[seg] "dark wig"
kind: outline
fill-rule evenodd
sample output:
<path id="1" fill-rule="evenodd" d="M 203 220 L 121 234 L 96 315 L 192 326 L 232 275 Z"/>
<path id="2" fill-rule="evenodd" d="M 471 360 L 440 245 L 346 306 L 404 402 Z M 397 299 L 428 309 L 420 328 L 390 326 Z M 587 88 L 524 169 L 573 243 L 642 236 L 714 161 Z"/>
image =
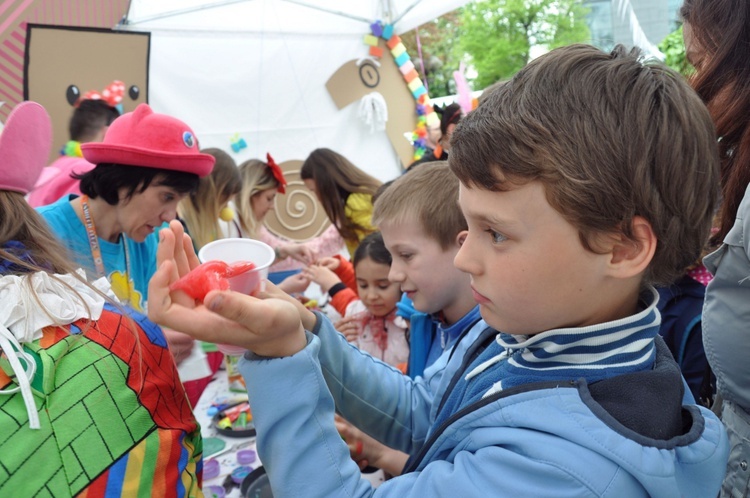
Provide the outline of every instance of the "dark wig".
<path id="1" fill-rule="evenodd" d="M 143 193 L 150 185 L 170 187 L 180 194 L 189 194 L 197 189 L 199 182 L 199 178 L 197 174 L 155 168 L 103 163 L 85 173 L 72 176 L 80 181 L 80 189 L 82 193 L 93 199 L 100 197 L 111 205 L 116 205 L 120 202 L 119 191 L 125 187 L 126 191 L 125 199 L 129 199 L 136 193 Z"/>

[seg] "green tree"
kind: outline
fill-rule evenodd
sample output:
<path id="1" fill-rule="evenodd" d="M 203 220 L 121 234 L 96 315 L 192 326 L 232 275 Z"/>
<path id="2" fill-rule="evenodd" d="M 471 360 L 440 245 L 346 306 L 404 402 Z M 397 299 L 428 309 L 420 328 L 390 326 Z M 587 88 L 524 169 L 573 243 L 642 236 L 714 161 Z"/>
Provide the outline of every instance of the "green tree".
<path id="1" fill-rule="evenodd" d="M 665 64 L 687 77 L 693 73 L 694 69 L 687 60 L 686 55 L 686 51 L 683 38 L 683 29 L 681 25 L 680 28 L 666 36 L 658 46 L 659 50 L 665 55 Z"/>
<path id="2" fill-rule="evenodd" d="M 402 35 L 401 38 L 417 70 L 428 85 L 430 97 L 435 97 L 456 94 L 453 72 L 459 69 L 459 65 L 463 54 L 459 46 L 459 39 L 461 15 L 461 9 L 457 9 Z M 417 42 L 417 34 L 418 32 L 422 55 L 422 60 L 419 59 L 419 50 Z M 424 74 L 421 68 L 424 64 Z"/>
<path id="3" fill-rule="evenodd" d="M 578 0 L 479 0 L 465 6 L 462 10 L 461 20 L 460 49 L 468 55 L 471 63 L 477 72 L 476 87 L 482 88 L 512 76 L 530 61 L 531 47 L 537 46 L 550 49 L 569 44 L 589 41 L 590 33 L 586 20 L 587 8 Z"/>

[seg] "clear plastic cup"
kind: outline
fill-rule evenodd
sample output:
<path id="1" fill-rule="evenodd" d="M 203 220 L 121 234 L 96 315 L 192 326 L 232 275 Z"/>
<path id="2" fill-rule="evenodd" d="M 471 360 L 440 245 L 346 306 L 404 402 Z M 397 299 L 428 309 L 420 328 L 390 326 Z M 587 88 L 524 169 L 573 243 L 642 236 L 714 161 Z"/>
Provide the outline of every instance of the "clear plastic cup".
<path id="1" fill-rule="evenodd" d="M 227 238 L 214 241 L 203 246 L 198 253 L 199 260 L 203 263 L 210 261 L 219 260 L 230 264 L 238 262 L 251 262 L 255 265 L 254 269 L 234 277 L 227 279 L 231 290 L 245 294 L 251 294 L 264 288 L 263 281 L 267 278 L 269 269 L 275 258 L 274 249 L 262 242 L 253 239 Z M 217 344 L 217 348 L 224 354 L 232 356 L 242 356 L 246 350 L 238 346 L 227 344 Z"/>
<path id="2" fill-rule="evenodd" d="M 255 265 L 254 269 L 237 276 L 227 279 L 231 290 L 246 294 L 250 294 L 263 289 L 262 281 L 268 277 L 269 268 L 275 259 L 274 249 L 263 242 L 251 239 L 237 238 L 227 238 L 214 241 L 207 244 L 200 249 L 198 256 L 202 263 L 215 260 L 223 261 L 229 264 L 240 262 L 251 262 Z"/>

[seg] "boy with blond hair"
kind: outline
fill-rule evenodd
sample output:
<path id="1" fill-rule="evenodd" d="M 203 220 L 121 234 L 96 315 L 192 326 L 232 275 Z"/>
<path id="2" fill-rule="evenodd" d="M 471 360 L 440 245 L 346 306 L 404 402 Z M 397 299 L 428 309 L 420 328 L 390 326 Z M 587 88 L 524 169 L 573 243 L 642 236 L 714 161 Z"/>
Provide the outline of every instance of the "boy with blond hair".
<path id="1" fill-rule="evenodd" d="M 451 348 L 461 334 L 472 328 L 480 319 L 479 311 L 472 295 L 468 275 L 456 269 L 453 261 L 466 235 L 466 222 L 458 206 L 458 180 L 445 162 L 424 163 L 419 169 L 397 179 L 377 200 L 373 213 L 373 224 L 379 228 L 385 244 L 392 256 L 389 280 L 399 284 L 417 312 L 410 316 L 410 346 L 409 375 L 413 378 L 423 374 L 426 366 L 432 365 L 443 352 Z M 482 323 L 474 332 L 486 326 Z"/>
<path id="2" fill-rule="evenodd" d="M 468 222 L 469 233 L 455 259 L 456 267 L 470 274 L 474 296 L 487 323 L 501 332 L 489 341 L 477 340 L 458 366 L 451 362 L 443 375 L 452 379 L 441 397 L 426 441 L 402 474 L 374 490 L 359 475 L 332 423 L 333 402 L 325 386 L 318 354 L 321 341 L 304 330 L 293 304 L 277 299 L 259 300 L 226 292 L 208 294 L 205 306 L 180 305 L 171 299 L 167 285 L 181 274 L 176 263 L 186 259 L 168 232 L 159 257 L 165 262 L 152 282 L 149 309 L 155 319 L 212 341 L 235 342 L 250 349 L 242 366 L 254 412 L 260 455 L 277 496 L 628 496 L 716 496 L 723 478 L 728 454 L 727 437 L 719 419 L 702 407 L 685 403 L 681 373 L 658 334 L 660 319 L 653 283 L 667 282 L 696 259 L 708 234 L 717 196 L 718 158 L 712 122 L 700 100 L 680 77 L 660 64 L 649 64 L 618 46 L 611 54 L 580 45 L 557 49 L 533 61 L 462 121 L 453 136 L 451 167 L 461 181 L 460 204 Z M 410 392 L 383 392 L 395 406 L 409 400 Z M 401 432 L 405 427 L 393 423 L 390 432 Z M 362 412 L 380 408 L 361 405 Z"/>

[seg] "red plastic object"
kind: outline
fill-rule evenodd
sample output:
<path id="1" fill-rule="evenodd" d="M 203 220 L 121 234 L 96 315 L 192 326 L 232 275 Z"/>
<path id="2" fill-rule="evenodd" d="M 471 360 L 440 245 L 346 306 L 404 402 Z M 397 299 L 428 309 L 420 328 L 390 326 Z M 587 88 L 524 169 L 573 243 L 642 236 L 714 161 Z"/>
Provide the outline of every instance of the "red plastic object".
<path id="1" fill-rule="evenodd" d="M 209 292 L 213 290 L 225 290 L 229 289 L 229 283 L 226 279 L 248 272 L 255 268 L 254 264 L 250 262 L 238 262 L 230 265 L 222 261 L 215 260 L 204 263 L 195 268 L 170 286 L 170 291 L 181 290 L 194 299 L 202 301 Z"/>

